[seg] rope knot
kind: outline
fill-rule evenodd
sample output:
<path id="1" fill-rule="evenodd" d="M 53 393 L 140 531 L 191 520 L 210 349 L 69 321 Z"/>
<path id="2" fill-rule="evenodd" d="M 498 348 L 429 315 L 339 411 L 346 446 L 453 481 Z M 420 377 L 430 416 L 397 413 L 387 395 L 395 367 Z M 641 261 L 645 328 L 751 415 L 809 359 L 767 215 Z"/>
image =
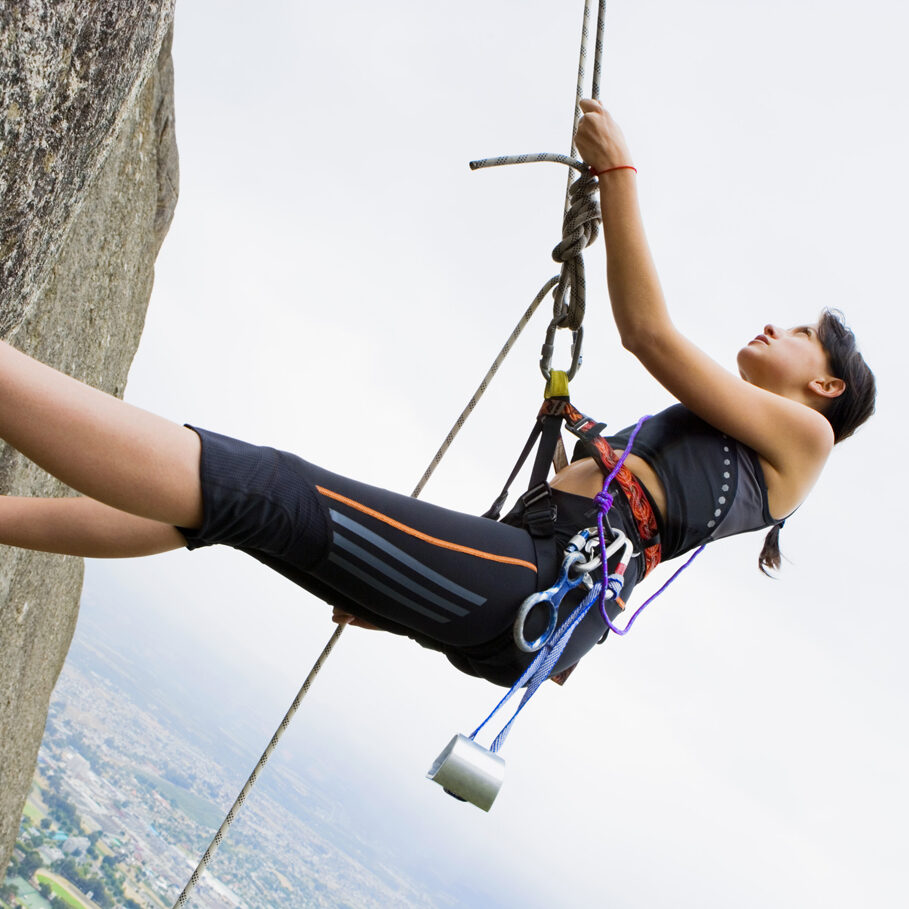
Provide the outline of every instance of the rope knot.
<path id="1" fill-rule="evenodd" d="M 552 251 L 553 260 L 562 264 L 559 281 L 553 293 L 554 299 L 553 316 L 559 327 L 577 330 L 582 324 L 585 311 L 586 284 L 582 251 L 598 237 L 601 212 L 596 196 L 598 184 L 595 178 L 588 173 L 583 173 L 569 187 L 569 206 L 563 218 L 562 239 Z"/>
<path id="2" fill-rule="evenodd" d="M 612 507 L 614 499 L 612 494 L 607 491 L 603 490 L 594 497 L 594 502 L 601 513 L 607 513 Z"/>

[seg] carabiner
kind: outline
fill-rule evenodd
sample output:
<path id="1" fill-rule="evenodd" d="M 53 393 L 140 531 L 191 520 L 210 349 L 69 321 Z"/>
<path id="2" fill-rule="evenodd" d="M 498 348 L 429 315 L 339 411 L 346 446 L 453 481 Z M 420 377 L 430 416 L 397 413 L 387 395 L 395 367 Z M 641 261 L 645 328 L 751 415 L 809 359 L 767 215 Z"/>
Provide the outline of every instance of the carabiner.
<path id="1" fill-rule="evenodd" d="M 591 535 L 582 546 L 578 547 L 588 556 L 588 561 L 575 564 L 573 567 L 575 572 L 582 575 L 588 575 L 600 567 L 603 561 L 597 551 L 599 547 L 599 541 L 596 528 L 590 528 L 583 532 Z M 572 541 L 576 540 L 580 535 L 579 533 Z"/>
<path id="2" fill-rule="evenodd" d="M 537 651 L 548 642 L 556 630 L 560 604 L 568 592 L 583 584 L 589 590 L 593 589 L 594 583 L 590 573 L 602 566 L 604 562 L 621 549 L 622 554 L 614 572 L 605 579 L 607 586 L 606 599 L 615 599 L 623 586 L 624 574 L 633 552 L 632 543 L 621 530 L 612 530 L 613 537 L 607 545 L 605 552 L 596 553 L 599 543 L 596 526 L 578 532 L 567 544 L 559 575 L 554 584 L 545 590 L 528 596 L 520 606 L 513 624 L 513 635 L 516 646 L 523 652 L 532 653 Z M 545 631 L 535 640 L 528 642 L 523 631 L 527 617 L 533 608 L 544 604 L 549 606 L 549 619 Z"/>
<path id="3" fill-rule="evenodd" d="M 572 578 L 572 568 L 589 565 L 591 560 L 585 561 L 588 555 L 585 550 L 592 532 L 596 533 L 596 528 L 588 528 L 577 533 L 568 543 L 558 577 L 554 584 L 545 590 L 530 595 L 523 601 L 514 620 L 513 633 L 515 644 L 521 651 L 529 653 L 536 652 L 550 639 L 557 626 L 559 605 L 567 593 L 582 584 L 591 585 L 589 571 L 585 570 Z M 524 627 L 527 617 L 533 608 L 542 604 L 548 604 L 550 612 L 546 630 L 534 641 L 528 642 L 524 634 Z"/>
<path id="4" fill-rule="evenodd" d="M 544 378 L 548 381 L 550 377 L 554 347 L 555 333 L 561 327 L 557 321 L 553 320 L 547 328 L 544 342 L 541 349 L 540 369 Z M 568 380 L 573 379 L 582 362 L 581 350 L 583 339 L 583 326 L 579 326 L 576 330 L 572 331 L 571 364 L 566 374 Z"/>

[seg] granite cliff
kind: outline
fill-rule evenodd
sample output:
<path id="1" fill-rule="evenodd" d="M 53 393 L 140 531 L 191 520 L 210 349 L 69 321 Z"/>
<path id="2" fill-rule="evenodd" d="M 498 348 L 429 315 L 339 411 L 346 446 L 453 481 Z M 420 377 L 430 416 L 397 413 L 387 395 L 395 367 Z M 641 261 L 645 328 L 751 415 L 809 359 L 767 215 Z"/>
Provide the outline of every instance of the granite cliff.
<path id="1" fill-rule="evenodd" d="M 170 50 L 174 0 L 20 0 L 0 8 L 0 336 L 28 354 L 110 393 L 121 395 L 141 333 L 153 279 L 154 261 L 172 217 L 177 197 L 178 174 L 173 111 L 173 77 Z M 75 628 L 82 580 L 82 560 L 0 547 L 0 876 L 7 865 L 34 770 L 51 694 Z M 22 495 L 66 495 L 69 491 L 5 445 L 0 451 L 0 493 Z"/>

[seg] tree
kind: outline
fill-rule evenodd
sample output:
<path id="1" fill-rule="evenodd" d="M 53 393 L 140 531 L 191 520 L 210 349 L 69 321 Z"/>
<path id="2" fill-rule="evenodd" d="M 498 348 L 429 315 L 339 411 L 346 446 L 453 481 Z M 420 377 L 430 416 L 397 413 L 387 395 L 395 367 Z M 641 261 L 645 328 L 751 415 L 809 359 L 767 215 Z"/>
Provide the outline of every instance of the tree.
<path id="1" fill-rule="evenodd" d="M 20 863 L 19 868 L 19 872 L 23 878 L 27 880 L 33 875 L 36 870 L 42 866 L 43 860 L 37 851 L 33 849 L 29 849 Z"/>
<path id="2" fill-rule="evenodd" d="M 77 832 L 81 829 L 77 810 L 74 805 L 58 793 L 49 791 L 44 796 L 50 812 L 64 830 Z"/>
<path id="3" fill-rule="evenodd" d="M 74 859 L 70 856 L 65 858 L 60 862 L 56 866 L 58 873 L 73 883 L 77 884 L 81 878 L 78 868 Z"/>

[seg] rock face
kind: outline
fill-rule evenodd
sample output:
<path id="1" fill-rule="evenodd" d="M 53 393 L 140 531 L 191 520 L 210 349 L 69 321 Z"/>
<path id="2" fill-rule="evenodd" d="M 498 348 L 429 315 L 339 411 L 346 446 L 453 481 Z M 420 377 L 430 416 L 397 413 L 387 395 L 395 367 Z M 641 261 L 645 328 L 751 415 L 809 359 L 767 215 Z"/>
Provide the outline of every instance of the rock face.
<path id="1" fill-rule="evenodd" d="M 142 328 L 153 279 L 154 261 L 172 217 L 177 195 L 177 158 L 173 127 L 173 78 L 169 44 L 174 0 L 24 1 L 0 6 L 0 336 L 31 355 L 90 384 L 121 396 Z M 0 547 L 0 878 L 7 865 L 34 770 L 50 697 L 75 628 L 82 578 L 82 560 Z M 5 446 L 0 451 L 0 493 L 22 495 L 66 495 L 67 489 Z"/>

